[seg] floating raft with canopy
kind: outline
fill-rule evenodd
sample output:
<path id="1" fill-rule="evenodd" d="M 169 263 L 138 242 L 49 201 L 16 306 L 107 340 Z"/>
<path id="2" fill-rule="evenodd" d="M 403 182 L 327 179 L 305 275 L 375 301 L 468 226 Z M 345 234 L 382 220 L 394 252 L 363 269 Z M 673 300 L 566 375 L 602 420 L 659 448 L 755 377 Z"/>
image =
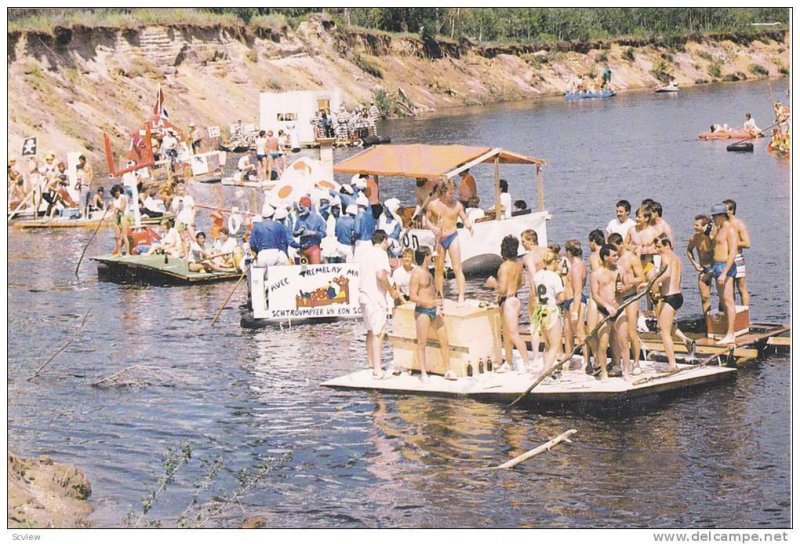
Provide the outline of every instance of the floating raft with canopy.
<path id="1" fill-rule="evenodd" d="M 456 178 L 459 173 L 482 164 L 493 166 L 494 198 L 494 211 L 487 211 L 484 217 L 474 222 L 474 235 L 470 236 L 467 230 L 460 227 L 458 237 L 461 248 L 462 268 L 466 276 L 495 274 L 501 260 L 499 253 L 501 241 L 508 234 L 517 235 L 527 229 L 536 230 L 541 245 L 547 242 L 546 222 L 550 217 L 544 206 L 544 189 L 542 171 L 547 161 L 494 147 L 459 145 L 438 145 L 408 144 L 404 145 L 377 145 L 344 160 L 334 165 L 334 172 L 341 174 L 359 174 L 371 176 L 376 186 L 386 182 L 378 180 L 386 177 L 444 181 Z M 536 183 L 536 198 L 538 206 L 532 206 L 523 212 L 504 219 L 501 211 L 500 164 L 523 165 L 533 167 Z M 415 249 L 421 245 L 435 247 L 434 232 L 409 223 L 402 225 L 406 228 L 400 242 L 403 247 Z M 520 194 L 516 198 L 523 198 L 528 195 Z"/>
<path id="2" fill-rule="evenodd" d="M 240 271 L 224 272 L 191 272 L 188 268 L 188 262 L 183 259 L 167 258 L 163 255 L 103 255 L 90 258 L 98 264 L 98 275 L 114 281 L 160 285 L 184 285 L 234 280 L 238 279 L 241 275 Z"/>

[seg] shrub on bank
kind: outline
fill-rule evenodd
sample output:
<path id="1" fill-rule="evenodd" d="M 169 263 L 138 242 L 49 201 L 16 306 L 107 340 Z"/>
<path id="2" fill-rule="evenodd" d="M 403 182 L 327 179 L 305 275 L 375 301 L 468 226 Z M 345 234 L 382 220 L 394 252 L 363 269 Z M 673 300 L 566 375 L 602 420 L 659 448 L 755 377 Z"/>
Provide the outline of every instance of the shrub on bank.
<path id="1" fill-rule="evenodd" d="M 635 55 L 634 51 L 632 47 L 629 47 L 623 52 L 622 57 L 623 59 L 631 62 L 635 61 Z"/>
<path id="2" fill-rule="evenodd" d="M 383 73 L 381 69 L 363 56 L 357 53 L 353 57 L 354 64 L 362 70 L 375 77 L 383 80 Z"/>

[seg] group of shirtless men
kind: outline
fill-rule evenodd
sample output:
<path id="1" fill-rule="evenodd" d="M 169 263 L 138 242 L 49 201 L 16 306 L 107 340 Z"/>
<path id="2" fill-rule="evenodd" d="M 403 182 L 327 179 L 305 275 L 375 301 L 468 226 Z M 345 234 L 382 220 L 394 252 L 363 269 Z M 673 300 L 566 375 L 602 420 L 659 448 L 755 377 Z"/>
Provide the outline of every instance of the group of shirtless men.
<path id="1" fill-rule="evenodd" d="M 598 373 L 601 380 L 608 379 L 607 350 L 611 347 L 612 361 L 621 368 L 624 380 L 641 373 L 639 365 L 641 342 L 638 335 L 639 299 L 648 294 L 648 306 L 655 314 L 668 361 L 668 370 L 677 369 L 672 332 L 693 352 L 695 343 L 675 326 L 675 314 L 684 303 L 681 292 L 682 262 L 675 252 L 671 228 L 662 217 L 662 205 L 647 198 L 636 211 L 634 220 L 630 218 L 631 204 L 623 199 L 616 204 L 616 216 L 604 231 L 597 229 L 589 234 L 589 269 L 584 262 L 581 242 L 574 239 L 566 241 L 564 256 L 559 245 L 539 246 L 537 233 L 531 229 L 521 233 L 521 244 L 526 252 L 520 260 L 518 255 L 520 239 L 512 235 L 506 236 L 501 245 L 502 262 L 496 278 L 490 277 L 486 286 L 495 289 L 497 302 L 502 312 L 506 361 L 498 370 L 502 372 L 510 368 L 513 347 L 519 351 L 525 371 L 532 369 L 526 345 L 519 334 L 519 319 L 522 304 L 517 294 L 527 278 L 531 289 L 529 308 L 533 346 L 538 348 L 540 335 L 545 343 L 543 372 L 548 372 L 563 350 L 569 353 L 582 344 L 587 373 Z M 704 315 L 710 311 L 711 283 L 716 283 L 721 309 L 726 317 L 727 329 L 719 344 L 733 344 L 735 316 L 734 286 L 739 289 L 742 305 L 749 306 L 742 250 L 750 246 L 747 227 L 736 215 L 736 203 L 731 199 L 711 207 L 711 216 L 698 215 L 686 251 L 689 260 L 696 271 Z M 426 379 L 425 350 L 429 327 L 434 327 L 444 348 L 447 340 L 442 318 L 444 255 L 449 253 L 457 283 L 459 303 L 464 301 L 464 277 L 461 271 L 457 224 L 460 220 L 472 234 L 472 227 L 451 185 L 443 191 L 441 197 L 428 205 L 424 225 L 434 231 L 436 239 L 435 274 L 432 278 L 427 268 L 431 260 L 431 249 L 423 247 L 416 251 L 415 259 L 418 266 L 411 275 L 409 298 L 416 306 L 418 353 L 423 379 Z M 441 351 L 447 369 L 449 359 L 446 348 Z M 584 291 L 588 276 L 590 285 L 589 296 Z"/>

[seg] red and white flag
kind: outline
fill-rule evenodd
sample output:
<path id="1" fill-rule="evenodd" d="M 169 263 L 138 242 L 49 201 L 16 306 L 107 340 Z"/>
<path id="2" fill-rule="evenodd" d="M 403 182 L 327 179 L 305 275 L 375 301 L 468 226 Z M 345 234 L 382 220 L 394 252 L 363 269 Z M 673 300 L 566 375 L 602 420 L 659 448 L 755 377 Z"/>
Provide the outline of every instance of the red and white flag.
<path id="1" fill-rule="evenodd" d="M 165 99 L 163 91 L 160 85 L 159 85 L 153 110 L 153 115 L 161 117 L 167 119 L 169 119 L 167 110 L 164 108 Z"/>

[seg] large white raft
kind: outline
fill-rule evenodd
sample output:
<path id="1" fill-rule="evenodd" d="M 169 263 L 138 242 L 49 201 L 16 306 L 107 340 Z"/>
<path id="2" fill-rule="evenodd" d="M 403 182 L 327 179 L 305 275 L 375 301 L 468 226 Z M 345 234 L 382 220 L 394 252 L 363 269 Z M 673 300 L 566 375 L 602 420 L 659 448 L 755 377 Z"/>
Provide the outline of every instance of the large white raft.
<path id="1" fill-rule="evenodd" d="M 642 373 L 627 381 L 620 377 L 612 377 L 603 382 L 581 370 L 564 371 L 558 380 L 546 379 L 531 392 L 527 401 L 536 403 L 596 401 L 617 402 L 639 397 L 664 394 L 731 379 L 735 376 L 735 369 L 718 366 L 701 366 L 678 364 L 678 372 L 668 373 L 664 364 L 647 361 L 641 361 Z M 430 375 L 428 382 L 421 382 L 419 374 L 402 373 L 376 380 L 369 368 L 324 382 L 322 386 L 341 389 L 372 390 L 403 394 L 414 394 L 476 398 L 483 400 L 512 401 L 525 391 L 542 371 L 540 365 L 532 372 L 510 371 L 505 373 L 489 372 L 449 381 L 438 375 Z"/>

